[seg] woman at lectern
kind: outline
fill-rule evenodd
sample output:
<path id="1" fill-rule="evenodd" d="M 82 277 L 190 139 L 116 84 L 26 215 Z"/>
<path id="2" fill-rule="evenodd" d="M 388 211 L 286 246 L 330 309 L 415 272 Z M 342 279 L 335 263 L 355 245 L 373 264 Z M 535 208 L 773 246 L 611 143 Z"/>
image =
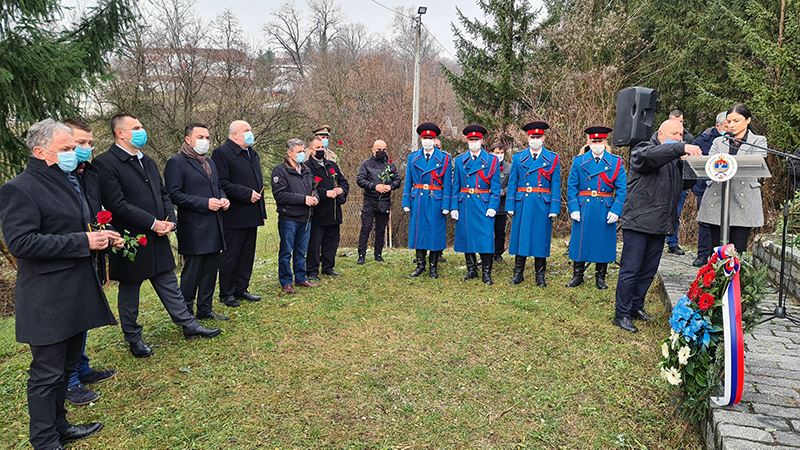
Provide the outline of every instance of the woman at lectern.
<path id="1" fill-rule="evenodd" d="M 746 251 L 751 228 L 763 226 L 764 222 L 760 184 L 755 177 L 736 177 L 730 180 L 730 194 L 729 221 L 730 227 L 729 240 L 740 253 Z M 709 156 L 721 153 L 727 153 L 733 155 L 759 155 L 765 157 L 767 152 L 754 146 L 767 147 L 767 141 L 765 137 L 754 133 L 751 126 L 752 112 L 743 104 L 736 104 L 727 111 L 728 128 L 732 136 L 723 135 L 715 139 L 709 152 Z M 720 246 L 722 198 L 720 182 L 709 181 L 697 218 L 698 222 L 710 223 L 712 247 Z"/>

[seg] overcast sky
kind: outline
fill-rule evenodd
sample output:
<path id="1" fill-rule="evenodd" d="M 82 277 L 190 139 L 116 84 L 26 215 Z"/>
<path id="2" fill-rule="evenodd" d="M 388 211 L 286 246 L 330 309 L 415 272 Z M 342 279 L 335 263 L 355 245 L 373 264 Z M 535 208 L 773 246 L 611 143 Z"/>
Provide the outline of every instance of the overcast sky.
<path id="1" fill-rule="evenodd" d="M 477 17 L 482 13 L 474 0 L 432 0 L 415 3 L 407 2 L 400 3 L 396 0 L 342 0 L 337 2 L 350 22 L 362 22 L 373 32 L 383 34 L 395 15 L 392 10 L 407 7 L 427 6 L 427 12 L 422 18 L 423 23 L 443 46 L 445 50 L 441 52 L 441 56 L 455 58 L 453 39 L 450 23 L 458 23 L 456 12 L 457 3 L 464 15 L 471 18 Z M 196 0 L 195 10 L 205 19 L 211 20 L 226 8 L 230 8 L 238 17 L 245 31 L 255 37 L 263 37 L 262 26 L 272 20 L 271 11 L 279 7 L 286 0 L 271 0 L 256 2 L 249 0 Z M 303 11 L 307 11 L 304 0 L 295 0 L 298 7 Z M 531 0 L 534 9 L 541 7 L 541 0 Z"/>

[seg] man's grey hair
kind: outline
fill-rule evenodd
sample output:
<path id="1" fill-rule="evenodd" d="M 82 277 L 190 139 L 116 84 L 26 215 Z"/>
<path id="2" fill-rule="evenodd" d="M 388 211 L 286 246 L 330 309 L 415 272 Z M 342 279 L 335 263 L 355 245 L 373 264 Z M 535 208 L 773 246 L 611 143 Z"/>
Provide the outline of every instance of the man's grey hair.
<path id="1" fill-rule="evenodd" d="M 38 147 L 48 149 L 52 143 L 56 135 L 59 131 L 63 131 L 67 133 L 71 136 L 73 135 L 71 128 L 64 124 L 48 118 L 36 123 L 29 128 L 26 139 L 26 144 L 31 154 L 33 154 L 33 148 Z"/>
<path id="2" fill-rule="evenodd" d="M 727 111 L 723 111 L 719 113 L 716 118 L 716 125 L 720 125 L 724 123 L 727 118 Z"/>
<path id="3" fill-rule="evenodd" d="M 287 142 L 286 146 L 286 150 L 288 151 L 293 149 L 298 146 L 302 146 L 305 147 L 305 145 L 303 141 L 299 139 L 289 139 Z"/>

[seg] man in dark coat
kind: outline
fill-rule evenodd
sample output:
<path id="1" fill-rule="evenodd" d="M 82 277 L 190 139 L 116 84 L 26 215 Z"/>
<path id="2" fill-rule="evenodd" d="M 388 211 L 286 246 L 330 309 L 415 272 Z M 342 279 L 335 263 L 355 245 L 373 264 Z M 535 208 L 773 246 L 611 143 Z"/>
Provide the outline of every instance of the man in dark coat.
<path id="1" fill-rule="evenodd" d="M 683 190 L 679 198 L 677 206 L 677 218 L 675 225 L 674 234 L 666 236 L 666 242 L 669 253 L 675 254 L 680 256 L 686 253 L 680 248 L 678 240 L 678 234 L 680 225 L 680 221 L 679 219 L 681 215 L 686 196 L 686 190 Z M 682 111 L 678 110 L 672 110 L 669 115 L 669 119 L 679 121 L 683 126 L 684 122 L 684 116 Z M 682 135 L 682 142 L 690 144 L 694 144 L 695 137 L 685 129 L 685 125 Z"/>
<path id="2" fill-rule="evenodd" d="M 316 189 L 319 196 L 319 204 L 315 206 L 311 221 L 311 226 L 306 261 L 306 271 L 309 280 L 319 281 L 320 265 L 322 274 L 333 276 L 340 275 L 334 270 L 336 253 L 340 240 L 340 226 L 342 222 L 342 214 L 341 205 L 346 202 L 349 191 L 349 184 L 336 163 L 324 158 L 325 150 L 322 140 L 317 137 L 313 137 L 309 144 L 311 160 L 305 164 L 310 169 L 312 177 L 321 179 L 316 185 Z"/>
<path id="3" fill-rule="evenodd" d="M 505 154 L 505 146 L 502 142 L 498 142 L 491 146 L 490 153 L 494 155 L 500 163 L 499 169 L 500 171 L 501 194 L 499 207 L 495 216 L 494 233 L 495 248 L 494 257 L 494 262 L 504 262 L 502 255 L 505 249 L 507 215 L 505 208 L 509 176 L 511 168 L 511 163 L 504 160 Z"/>
<path id="4" fill-rule="evenodd" d="M 89 329 L 116 324 L 93 264 L 94 253 L 111 245 L 122 246 L 122 238 L 111 230 L 91 231 L 88 224 L 93 221 L 77 180 L 70 172 L 76 169 L 75 143 L 68 127 L 49 118 L 33 125 L 27 133 L 27 146 L 32 154 L 23 173 L 0 187 L 0 220 L 9 251 L 17 258 L 18 272 L 15 295 L 17 342 L 29 344 L 32 356 L 27 387 L 28 406 L 30 419 L 30 442 L 35 450 L 61 449 L 64 444 L 85 438 L 103 428 L 99 422 L 74 427 L 67 420 L 64 405 L 70 374 L 79 364 L 85 332 Z"/>
<path id="5" fill-rule="evenodd" d="M 387 144 L 382 140 L 375 140 L 372 149 L 372 156 L 361 163 L 357 175 L 357 185 L 364 190 L 361 217 L 362 224 L 359 237 L 357 264 L 364 264 L 368 241 L 374 222 L 375 228 L 374 259 L 379 262 L 385 262 L 382 257 L 382 251 L 385 240 L 386 228 L 390 218 L 391 204 L 391 191 L 397 189 L 401 186 L 402 180 L 393 161 L 386 154 Z"/>
<path id="6" fill-rule="evenodd" d="M 699 147 L 681 142 L 684 126 L 677 120 L 666 120 L 650 140 L 639 143 L 631 152 L 630 163 L 627 180 L 627 191 L 622 213 L 620 227 L 623 231 L 623 247 L 616 293 L 616 307 L 613 324 L 625 331 L 634 332 L 638 331 L 631 319 L 648 320 L 652 317 L 644 311 L 644 298 L 658 268 L 666 236 L 672 234 L 677 216 L 677 203 L 682 191 L 687 187 L 682 176 L 683 156 L 701 156 Z"/>
<path id="7" fill-rule="evenodd" d="M 215 313 L 212 308 L 212 303 L 220 261 L 220 253 L 225 247 L 221 211 L 229 209 L 230 203 L 219 186 L 218 173 L 214 161 L 206 157 L 209 147 L 209 132 L 205 125 L 198 123 L 191 123 L 185 129 L 185 139 L 180 152 L 167 162 L 164 173 L 165 184 L 173 203 L 178 209 L 178 252 L 184 256 L 184 265 L 182 270 L 180 287 L 189 312 L 193 312 L 195 298 L 197 298 L 197 319 L 209 318 L 228 321 L 228 317 Z"/>
<path id="8" fill-rule="evenodd" d="M 146 133 L 139 120 L 130 115 L 122 114 L 111 117 L 111 129 L 115 142 L 108 151 L 96 157 L 94 161 L 100 172 L 101 199 L 106 209 L 112 213 L 112 226 L 121 233 L 127 232 L 132 236 L 144 235 L 147 244 L 138 246 L 134 261 L 124 256 L 122 252 L 112 253 L 109 257 L 110 279 L 119 281 L 118 306 L 120 321 L 125 341 L 129 343 L 131 352 L 136 357 L 149 357 L 153 352 L 142 339 L 142 326 L 137 323 L 139 308 L 139 294 L 142 281 L 149 280 L 174 323 L 182 327 L 185 338 L 212 337 L 220 334 L 222 330 L 204 328 L 188 311 L 174 272 L 175 264 L 168 236 L 176 225 L 175 212 L 154 160 L 140 150 L 146 143 Z"/>
<path id="9" fill-rule="evenodd" d="M 306 256 L 310 231 L 310 222 L 314 206 L 318 205 L 319 199 L 314 187 L 315 181 L 310 171 L 304 163 L 306 155 L 303 140 L 291 139 L 287 142 L 285 159 L 273 169 L 271 187 L 278 214 L 278 230 L 280 235 L 279 264 L 279 279 L 283 292 L 290 294 L 297 293 L 291 284 L 294 276 L 295 285 L 302 287 L 318 287 L 319 285 L 308 280 L 306 273 Z"/>
<path id="10" fill-rule="evenodd" d="M 218 169 L 220 186 L 231 203 L 229 209 L 222 213 L 226 248 L 221 255 L 219 275 L 220 300 L 229 307 L 240 307 L 239 299 L 254 302 L 261 301 L 260 297 L 248 292 L 255 255 L 257 227 L 264 225 L 267 216 L 264 201 L 262 197 L 264 186 L 259 156 L 252 146 L 255 138 L 250 125 L 244 121 L 233 121 L 230 126 L 228 139 L 223 145 L 215 149 L 212 158 Z"/>
<path id="11" fill-rule="evenodd" d="M 93 136 L 92 129 L 85 123 L 77 119 L 67 119 L 62 122 L 72 129 L 72 133 L 76 146 L 77 168 L 71 173 L 78 181 L 83 195 L 87 203 L 93 223 L 102 209 L 98 174 L 98 170 L 88 161 L 92 153 Z M 96 370 L 90 367 L 89 359 L 85 352 L 86 344 L 86 334 L 84 334 L 81 359 L 77 368 L 70 376 L 66 399 L 75 405 L 81 406 L 100 400 L 100 395 L 84 386 L 85 384 L 98 383 L 109 380 L 116 376 L 117 370 Z M 106 251 L 97 251 L 95 255 L 95 265 L 98 276 L 103 285 L 106 280 Z"/>

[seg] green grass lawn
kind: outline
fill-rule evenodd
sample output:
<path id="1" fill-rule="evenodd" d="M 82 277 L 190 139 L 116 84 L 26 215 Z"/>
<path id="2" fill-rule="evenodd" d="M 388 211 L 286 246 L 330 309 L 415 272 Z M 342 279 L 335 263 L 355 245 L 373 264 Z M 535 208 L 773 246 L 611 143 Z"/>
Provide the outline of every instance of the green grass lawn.
<path id="1" fill-rule="evenodd" d="M 407 250 L 386 250 L 386 264 L 355 265 L 355 254 L 336 260 L 340 278 L 325 277 L 319 289 L 300 289 L 294 297 L 282 294 L 277 279 L 275 226 L 261 231 L 251 290 L 265 299 L 233 310 L 215 302 L 215 309 L 232 319 L 218 324 L 225 332 L 215 339 L 185 341 L 179 328 L 173 325 L 148 283 L 143 291 L 140 321 L 145 326 L 144 338 L 156 353 L 149 359 L 132 358 L 117 326 L 90 331 L 87 351 L 95 368 L 118 368 L 118 378 L 93 387 L 103 397 L 95 404 L 83 407 L 68 406 L 72 423 L 102 421 L 106 426 L 98 435 L 69 448 L 87 449 L 422 448 L 582 448 L 690 449 L 703 447 L 699 432 L 690 428 L 684 436 L 683 425 L 672 413 L 669 394 L 655 367 L 660 357 L 658 342 L 668 334 L 667 316 L 657 296 L 648 297 L 647 310 L 657 318 L 632 336 L 611 325 L 617 268 L 611 267 L 608 291 L 597 291 L 592 278 L 576 289 L 563 288 L 571 274 L 561 247 L 549 258 L 548 288 L 540 289 L 533 283 L 532 260 L 523 285 L 510 286 L 513 263 L 495 264 L 494 286 L 486 287 L 479 280 L 459 281 L 465 273 L 463 255 L 446 251 L 447 262 L 440 265 L 440 280 L 410 279 L 412 253 Z M 0 448 L 28 448 L 28 423 L 25 387 L 30 356 L 26 346 L 15 343 L 13 318 L 0 320 Z M 113 285 L 106 290 L 114 312 L 117 290 Z"/>

